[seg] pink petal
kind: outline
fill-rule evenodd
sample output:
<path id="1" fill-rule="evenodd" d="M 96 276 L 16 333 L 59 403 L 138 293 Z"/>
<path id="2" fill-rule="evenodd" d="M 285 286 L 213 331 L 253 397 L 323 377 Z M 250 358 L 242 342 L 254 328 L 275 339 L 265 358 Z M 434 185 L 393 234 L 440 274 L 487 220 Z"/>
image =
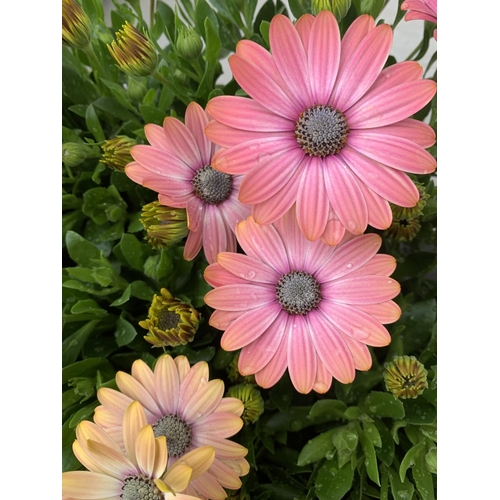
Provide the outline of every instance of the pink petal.
<path id="1" fill-rule="evenodd" d="M 412 11 L 414 12 L 407 12 L 405 16 L 405 21 L 418 20 L 422 20 L 431 22 L 436 23 L 436 17 L 430 14 L 429 14 L 422 12 L 416 11 Z"/>
<path id="2" fill-rule="evenodd" d="M 229 228 L 227 228 L 223 219 L 217 206 L 213 205 L 207 205 L 203 225 L 203 244 L 204 252 L 208 262 L 211 263 L 216 262 L 218 252 L 231 251 L 227 246 Z"/>
<path id="3" fill-rule="evenodd" d="M 191 192 L 185 195 L 180 196 L 176 196 L 175 199 L 171 197 L 161 193 L 159 193 L 158 198 L 161 205 L 176 208 L 185 208 L 187 204 L 193 196 Z"/>
<path id="4" fill-rule="evenodd" d="M 213 120 L 208 123 L 205 129 L 205 133 L 210 140 L 215 143 L 220 145 L 224 148 L 229 148 L 238 145 L 242 143 L 259 139 L 264 139 L 269 137 L 268 132 L 251 131 L 243 130 L 225 125 L 217 121 Z M 274 132 L 273 137 L 281 137 L 288 136 L 293 133 L 289 131 L 285 132 Z"/>
<path id="5" fill-rule="evenodd" d="M 287 355 L 289 372 L 292 383 L 299 393 L 306 394 L 311 391 L 316 380 L 317 366 L 317 355 L 311 340 L 308 326 L 304 317 L 300 315 L 294 315 L 287 333 L 289 338 Z"/>
<path id="6" fill-rule="evenodd" d="M 238 223 L 246 219 L 250 214 L 251 210 L 250 206 L 245 205 L 240 202 L 236 197 L 237 193 L 233 192 L 234 194 L 219 206 L 219 210 L 225 221 L 227 225 L 231 230 L 231 233 L 234 233 Z M 233 190 L 235 190 L 235 183 L 233 178 Z"/>
<path id="7" fill-rule="evenodd" d="M 368 211 L 364 195 L 359 185 L 359 181 L 342 159 L 340 156 L 330 156 L 325 159 L 325 185 L 331 205 L 337 216 L 348 231 L 354 234 L 362 234 L 366 229 L 368 222 Z"/>
<path id="8" fill-rule="evenodd" d="M 348 109 L 356 102 L 360 99 L 376 80 L 382 70 L 391 49 L 393 34 L 391 26 L 384 24 L 378 26 L 372 30 L 366 35 L 358 46 L 340 68 L 334 90 L 330 99 L 330 103 L 336 108 L 344 111 Z"/>
<path id="9" fill-rule="evenodd" d="M 169 147 L 168 141 L 163 128 L 158 125 L 154 124 L 145 124 L 144 130 L 146 137 L 148 141 L 154 148 L 163 150 L 168 151 Z"/>
<path id="10" fill-rule="evenodd" d="M 196 196 L 193 196 L 186 205 L 187 219 L 188 228 L 192 231 L 197 231 L 202 228 L 203 219 L 205 214 L 205 203 L 201 199 Z"/>
<path id="11" fill-rule="evenodd" d="M 258 385 L 264 388 L 269 388 L 276 384 L 283 375 L 287 367 L 287 351 L 288 337 L 284 335 L 280 344 L 272 358 L 266 366 L 255 374 L 255 379 Z"/>
<path id="12" fill-rule="evenodd" d="M 227 494 L 218 481 L 208 470 L 202 476 L 191 481 L 188 488 L 191 487 L 195 488 L 196 492 L 196 496 L 194 496 L 187 497 L 191 500 L 194 498 L 198 498 L 202 495 L 207 498 L 215 500 L 223 500 L 227 498 Z M 177 494 L 174 500 L 187 500 L 182 498 L 183 495 Z"/>
<path id="13" fill-rule="evenodd" d="M 275 63 L 283 78 L 304 109 L 314 104 L 314 99 L 311 94 L 305 68 L 307 68 L 307 58 L 305 48 L 297 31 L 291 21 L 285 15 L 277 14 L 271 21 L 269 33 L 269 39 L 272 53 Z M 298 119 L 298 112 L 294 115 L 287 116 L 294 120 Z"/>
<path id="14" fill-rule="evenodd" d="M 323 296 L 338 303 L 356 305 L 371 304 L 383 302 L 392 299 L 400 293 L 400 287 L 399 283 L 392 279 L 382 276 L 368 275 L 370 276 L 348 276 L 342 279 L 322 284 L 321 291 Z"/>
<path id="15" fill-rule="evenodd" d="M 384 326 L 370 315 L 353 306 L 346 304 L 339 304 L 326 300 L 322 300 L 319 306 L 321 310 L 335 326 L 340 331 L 345 335 L 365 344 L 379 347 L 388 345 L 391 341 L 391 337 Z"/>
<path id="16" fill-rule="evenodd" d="M 314 347 L 321 361 L 333 377 L 343 383 L 349 383 L 353 381 L 355 376 L 355 371 L 353 359 L 346 343 L 340 334 L 331 323 L 329 323 L 319 310 L 308 312 L 306 317 Z"/>
<path id="17" fill-rule="evenodd" d="M 355 369 L 363 371 L 367 371 L 371 368 L 372 364 L 372 358 L 369 350 L 365 344 L 357 341 L 344 335 L 344 339 L 350 351 L 353 358 Z"/>
<path id="18" fill-rule="evenodd" d="M 210 473 L 214 475 L 222 486 L 226 488 L 234 490 L 241 488 L 242 483 L 237 474 L 226 462 L 215 458 L 212 464 L 209 469 Z"/>
<path id="19" fill-rule="evenodd" d="M 414 142 L 424 148 L 428 148 L 434 145 L 436 141 L 436 135 L 433 129 L 427 124 L 414 119 L 409 118 L 399 122 L 381 127 L 369 129 L 372 134 L 381 134 L 389 136 L 397 136 Z"/>
<path id="20" fill-rule="evenodd" d="M 144 177 L 150 175 L 150 172 L 138 163 L 136 162 L 130 162 L 125 168 L 125 175 L 133 181 L 141 185 L 142 185 Z"/>
<path id="21" fill-rule="evenodd" d="M 367 130 L 354 130 L 350 132 L 348 140 L 349 146 L 368 157 L 378 162 L 399 170 L 417 174 L 425 174 L 433 172 L 436 168 L 436 161 L 434 157 L 424 149 L 413 142 L 406 139 L 393 136 L 385 136 L 381 134 L 372 134 L 368 128 Z"/>
<path id="22" fill-rule="evenodd" d="M 208 365 L 205 361 L 201 361 L 190 367 L 188 361 L 187 366 L 187 370 L 183 379 L 179 369 L 180 391 L 177 406 L 177 412 L 182 412 L 189 402 L 199 390 L 205 388 L 209 378 L 209 369 Z M 215 393 L 219 388 L 215 385 Z"/>
<path id="23" fill-rule="evenodd" d="M 210 100 L 207 106 L 207 110 L 216 120 L 225 125 L 246 131 L 265 132 L 274 132 L 293 131 L 295 128 L 295 121 L 284 118 L 268 110 L 260 104 L 252 99 L 236 96 L 219 96 Z"/>
<path id="24" fill-rule="evenodd" d="M 224 269 L 221 265 L 217 263 L 213 263 L 206 268 L 204 272 L 204 277 L 207 282 L 213 287 L 218 287 L 223 285 L 232 284 L 243 284 L 249 282 L 245 279 L 240 277 Z"/>
<path id="25" fill-rule="evenodd" d="M 296 120 L 300 112 L 295 105 L 290 99 L 286 93 L 267 71 L 267 68 L 252 63 L 237 54 L 235 54 L 229 57 L 229 64 L 233 75 L 235 79 L 246 92 L 250 96 L 261 105 L 268 110 L 285 119 Z"/>
<path id="26" fill-rule="evenodd" d="M 379 321 L 383 324 L 389 324 L 393 323 L 399 319 L 402 313 L 400 308 L 394 301 L 390 300 L 382 303 L 376 304 L 372 304 L 358 305 L 357 308 L 369 314 Z"/>
<path id="27" fill-rule="evenodd" d="M 338 24 L 333 14 L 329 11 L 323 10 L 317 16 L 311 31 L 308 44 L 308 66 L 309 80 L 311 87 L 314 103 L 326 104 L 328 101 L 333 89 L 337 75 L 340 59 L 340 51 L 341 47 L 340 34 Z"/>
<path id="28" fill-rule="evenodd" d="M 365 234 L 354 238 L 348 242 L 334 249 L 332 258 L 328 259 L 322 267 L 315 273 L 315 277 L 318 282 L 323 284 L 326 282 L 333 281 L 348 275 L 357 269 L 361 268 L 374 257 L 381 245 L 382 241 L 381 237 L 375 234 Z"/>
<path id="29" fill-rule="evenodd" d="M 156 415 L 160 415 L 161 411 L 157 403 L 145 388 L 134 378 L 125 372 L 119 371 L 116 375 L 116 382 L 121 392 L 128 396 L 135 401 L 139 401 L 144 408 L 149 410 Z"/>
<path id="30" fill-rule="evenodd" d="M 206 165 L 204 165 L 200 150 L 191 132 L 181 121 L 176 118 L 170 117 L 166 117 L 163 124 L 163 127 L 168 140 L 168 152 L 180 159 L 185 163 L 195 169 Z"/>
<path id="31" fill-rule="evenodd" d="M 312 27 L 314 23 L 315 17 L 310 14 L 305 14 L 296 21 L 295 28 L 296 29 L 301 39 L 305 49 L 307 53 L 309 43 L 309 39 Z"/>
<path id="32" fill-rule="evenodd" d="M 211 155 L 211 146 L 210 142 L 204 133 L 204 129 L 208 123 L 208 116 L 201 106 L 195 102 L 191 102 L 187 107 L 185 115 L 185 123 L 187 128 L 191 131 L 201 156 L 201 159 L 204 165 L 210 165 Z"/>
<path id="33" fill-rule="evenodd" d="M 144 177 L 142 181 L 142 185 L 157 192 L 165 194 L 174 198 L 190 195 L 193 191 L 193 186 L 190 181 L 174 179 L 163 177 L 149 173 L 149 175 Z"/>
<path id="34" fill-rule="evenodd" d="M 337 245 L 342 239 L 346 231 L 344 226 L 339 220 L 330 219 L 328 222 L 324 232 L 321 238 L 321 242 L 322 241 L 328 245 L 331 246 Z"/>
<path id="35" fill-rule="evenodd" d="M 436 83 L 431 80 L 419 80 L 402 84 L 388 90 L 360 100 L 345 113 L 350 129 L 379 127 L 397 122 L 407 118 L 421 109 L 431 100 L 436 92 Z"/>
<path id="36" fill-rule="evenodd" d="M 350 276 L 359 275 L 376 275 L 389 276 L 393 273 L 396 268 L 396 260 L 393 256 L 389 255 L 381 254 L 376 254 L 370 261 L 360 268 L 353 272 Z"/>
<path id="37" fill-rule="evenodd" d="M 297 149 L 297 142 L 292 133 L 287 131 L 286 136 L 281 135 L 276 137 L 274 134 L 263 139 L 258 139 L 246 142 L 225 150 L 219 150 L 212 160 L 212 166 L 216 169 L 229 174 L 238 175 L 245 174 L 252 170 L 257 164 L 267 162 L 275 153 L 292 149 Z"/>
<path id="38" fill-rule="evenodd" d="M 312 157 L 308 167 L 303 172 L 299 185 L 296 208 L 298 224 L 301 230 L 310 242 L 319 239 L 325 230 L 328 219 L 329 211 L 329 204 L 323 172 L 323 160 L 317 157 Z"/>
<path id="39" fill-rule="evenodd" d="M 254 309 L 244 313 L 232 322 L 223 335 L 221 339 L 221 347 L 227 351 L 233 351 L 246 346 L 254 341 L 264 333 L 276 319 L 282 309 L 275 301 L 265 306 Z"/>
<path id="40" fill-rule="evenodd" d="M 180 381 L 178 371 L 175 363 L 171 356 L 167 355 L 163 355 L 158 360 L 155 366 L 154 375 L 155 392 L 156 392 L 162 412 L 162 415 L 176 414 L 178 401 L 180 390 Z"/>
<path id="41" fill-rule="evenodd" d="M 205 302 L 211 307 L 215 309 L 221 309 L 227 311 L 243 311 L 258 308 L 275 301 L 275 287 L 267 285 L 244 284 L 244 285 L 235 284 L 233 285 L 226 285 L 213 290 L 209 292 L 205 295 Z"/>
<path id="42" fill-rule="evenodd" d="M 225 330 L 240 316 L 246 313 L 241 311 L 234 311 L 228 312 L 230 311 L 215 310 L 210 317 L 209 324 L 215 328 L 221 330 Z"/>
<path id="43" fill-rule="evenodd" d="M 388 202 L 378 195 L 363 182 L 359 182 L 359 185 L 363 193 L 366 203 L 368 212 L 368 224 L 377 229 L 387 229 L 392 222 L 392 210 Z"/>
<path id="44" fill-rule="evenodd" d="M 191 231 L 189 233 L 185 245 L 183 255 L 184 259 L 188 261 L 193 260 L 198 254 L 201 249 L 203 240 L 203 231 L 200 227 L 200 230 L 196 231 L 197 232 Z"/>
<path id="45" fill-rule="evenodd" d="M 266 331 L 250 344 L 243 347 L 238 360 L 238 368 L 240 373 L 245 376 L 253 374 L 263 369 L 269 363 L 276 352 L 281 342 L 283 336 L 287 330 L 287 318 L 289 314 L 282 310 L 273 323 L 268 327 Z"/>
<path id="46" fill-rule="evenodd" d="M 287 255 L 283 242 L 275 228 L 271 225 L 267 226 L 260 226 L 250 217 L 239 224 L 236 229 L 237 238 L 240 245 L 246 254 L 264 262 L 277 271 L 280 275 L 284 275 L 290 271 Z"/>
<path id="47" fill-rule="evenodd" d="M 235 253 L 221 252 L 217 258 L 217 262 L 223 267 L 235 275 L 248 281 L 266 283 L 276 285 L 281 276 L 277 272 L 262 261 L 249 256 Z"/>
<path id="48" fill-rule="evenodd" d="M 215 379 L 202 384 L 201 388 L 192 395 L 191 399 L 187 400 L 182 411 L 182 417 L 189 422 L 195 422 L 206 417 L 208 415 L 212 413 L 219 403 L 224 393 L 224 382 L 219 379 Z"/>
<path id="49" fill-rule="evenodd" d="M 316 380 L 313 386 L 313 390 L 319 394 L 323 394 L 327 392 L 330 388 L 332 383 L 332 376 L 318 357 L 317 362 L 317 371 Z"/>
<path id="50" fill-rule="evenodd" d="M 204 418 L 199 420 L 193 425 L 193 429 L 195 429 L 197 434 L 206 434 L 210 435 L 212 434 L 220 438 L 227 438 L 236 434 L 243 427 L 243 420 L 231 412 L 216 412 L 208 415 Z"/>
<path id="51" fill-rule="evenodd" d="M 340 154 L 344 160 L 358 178 L 377 194 L 387 200 L 400 206 L 407 207 L 413 207 L 418 201 L 420 196 L 418 190 L 407 174 L 381 164 L 363 155 L 346 145 Z"/>
<path id="52" fill-rule="evenodd" d="M 351 60 L 354 52 L 371 30 L 375 28 L 374 19 L 366 13 L 356 18 L 349 27 L 342 39 L 341 48 L 341 58 L 340 67 L 343 68 L 347 62 Z"/>
<path id="53" fill-rule="evenodd" d="M 204 435 L 202 439 L 193 440 L 193 444 L 194 446 L 197 440 L 199 443 L 203 442 L 203 446 L 204 445 L 214 446 L 216 453 L 216 457 L 223 460 L 228 460 L 237 459 L 246 456 L 248 453 L 248 449 L 239 444 L 227 439 L 221 438 L 214 436 L 208 436 Z"/>

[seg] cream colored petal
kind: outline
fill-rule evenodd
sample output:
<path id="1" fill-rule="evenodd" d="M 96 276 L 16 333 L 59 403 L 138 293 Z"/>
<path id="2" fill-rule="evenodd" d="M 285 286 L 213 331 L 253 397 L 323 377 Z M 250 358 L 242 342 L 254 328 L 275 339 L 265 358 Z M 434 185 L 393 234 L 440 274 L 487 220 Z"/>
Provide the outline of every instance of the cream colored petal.
<path id="1" fill-rule="evenodd" d="M 153 477 L 157 478 L 162 476 L 167 466 L 168 460 L 168 452 L 166 438 L 165 436 L 160 436 L 155 439 L 155 461 L 153 473 Z"/>
<path id="2" fill-rule="evenodd" d="M 209 445 L 215 448 L 216 457 L 220 459 L 235 459 L 243 457 L 248 454 L 248 450 L 243 446 L 227 439 L 219 438 L 212 436 L 203 435 L 201 436 L 196 436 L 196 439 L 193 439 L 192 445 L 195 446 Z"/>
<path id="3" fill-rule="evenodd" d="M 232 413 L 226 412 L 213 412 L 202 419 L 195 422 L 192 426 L 193 432 L 200 434 L 214 435 L 221 438 L 228 438 L 238 433 L 243 426 L 243 420 L 239 417 Z"/>
<path id="4" fill-rule="evenodd" d="M 123 419 L 123 426 L 122 430 L 123 434 L 123 442 L 128 457 L 133 462 L 135 466 L 138 466 L 136 454 L 136 444 L 138 436 L 142 428 L 148 424 L 144 410 L 142 406 L 138 401 L 133 401 L 129 406 L 125 412 Z"/>
<path id="5" fill-rule="evenodd" d="M 159 418 L 161 411 L 156 402 L 143 385 L 132 376 L 124 372 L 119 371 L 116 375 L 116 383 L 122 392 L 134 400 L 139 402 L 147 409 Z"/>
<path id="6" fill-rule="evenodd" d="M 121 426 L 123 419 L 123 415 L 113 412 L 101 405 L 96 408 L 94 412 L 93 421 L 99 426 L 106 429 L 110 427 Z"/>
<path id="7" fill-rule="evenodd" d="M 177 356 L 174 360 L 175 363 L 177 367 L 179 378 L 179 383 L 182 384 L 182 383 L 189 372 L 190 370 L 190 365 L 189 361 L 186 356 Z"/>
<path id="8" fill-rule="evenodd" d="M 98 465 L 95 461 L 93 455 L 87 451 L 87 447 L 83 448 L 77 440 L 75 440 L 72 445 L 72 449 L 75 456 L 85 468 L 92 472 L 105 473 Z"/>
<path id="9" fill-rule="evenodd" d="M 224 459 L 224 463 L 225 463 L 235 471 L 240 477 L 244 476 L 248 474 L 250 470 L 250 466 L 248 462 L 245 458 L 241 457 L 237 459 L 225 460 Z"/>
<path id="10" fill-rule="evenodd" d="M 193 480 L 197 478 L 207 471 L 214 461 L 215 457 L 215 449 L 211 446 L 202 446 L 193 450 L 185 455 L 181 457 L 180 461 L 187 464 L 188 466 L 192 468 L 192 474 L 191 479 Z"/>
<path id="11" fill-rule="evenodd" d="M 154 385 L 159 404 L 163 415 L 176 414 L 180 388 L 179 373 L 175 362 L 170 356 L 165 355 L 160 357 L 156 364 L 154 374 Z"/>
<path id="12" fill-rule="evenodd" d="M 89 452 L 92 454 L 93 459 L 96 464 L 104 473 L 116 478 L 117 479 L 124 479 L 128 476 L 133 475 L 137 473 L 137 468 L 122 452 L 118 452 L 99 442 L 88 439 L 87 443 Z"/>
<path id="13" fill-rule="evenodd" d="M 80 500 L 103 500 L 115 496 L 119 496 L 122 492 L 123 482 L 107 475 L 94 472 L 80 471 L 71 471 L 62 474 L 62 496 Z"/>
<path id="14" fill-rule="evenodd" d="M 100 388 L 97 393 L 97 398 L 105 408 L 112 412 L 117 414 L 121 419 L 125 411 L 132 401 L 132 399 L 118 391 L 108 388 Z"/>
<path id="15" fill-rule="evenodd" d="M 182 463 L 182 460 L 180 460 L 170 468 L 167 472 L 163 477 L 163 479 L 168 486 L 176 493 L 185 490 L 189 483 L 191 479 L 192 469 L 187 465 Z"/>
<path id="16" fill-rule="evenodd" d="M 229 412 L 239 416 L 237 417 L 241 416 L 244 410 L 244 405 L 240 399 L 236 398 L 228 397 L 224 397 L 220 402 L 214 412 Z"/>
<path id="17" fill-rule="evenodd" d="M 143 360 L 137 359 L 132 365 L 131 373 L 134 378 L 140 382 L 143 386 L 150 394 L 158 404 L 158 399 L 155 394 L 154 377 L 152 370 L 149 367 Z"/>
<path id="18" fill-rule="evenodd" d="M 178 411 L 182 412 L 188 402 L 200 388 L 208 383 L 209 377 L 209 371 L 208 364 L 203 361 L 197 363 L 192 367 L 182 383 L 180 391 Z"/>
<path id="19" fill-rule="evenodd" d="M 240 488 L 242 484 L 237 473 L 223 461 L 216 458 L 209 470 L 210 472 L 218 481 L 224 488 L 235 490 Z"/>
<path id="20" fill-rule="evenodd" d="M 218 378 L 207 383 L 197 391 L 193 395 L 184 408 L 180 408 L 180 411 L 186 421 L 191 423 L 203 418 L 213 412 L 220 402 L 224 392 L 224 382 Z"/>
<path id="21" fill-rule="evenodd" d="M 196 490 L 202 495 L 213 500 L 223 500 L 227 498 L 227 495 L 225 491 L 214 476 L 207 471 L 203 476 L 195 480 L 191 483 Z"/>
<path id="22" fill-rule="evenodd" d="M 94 441 L 99 442 L 118 452 L 121 452 L 119 445 L 102 429 L 94 423 L 89 421 L 82 421 L 77 425 L 76 430 L 76 437 L 80 444 L 84 449 L 87 448 L 87 441 L 90 439 Z"/>
<path id="23" fill-rule="evenodd" d="M 136 442 L 135 452 L 138 466 L 142 473 L 150 477 L 152 477 L 155 464 L 155 440 L 153 431 L 151 425 L 147 425 L 140 430 Z"/>

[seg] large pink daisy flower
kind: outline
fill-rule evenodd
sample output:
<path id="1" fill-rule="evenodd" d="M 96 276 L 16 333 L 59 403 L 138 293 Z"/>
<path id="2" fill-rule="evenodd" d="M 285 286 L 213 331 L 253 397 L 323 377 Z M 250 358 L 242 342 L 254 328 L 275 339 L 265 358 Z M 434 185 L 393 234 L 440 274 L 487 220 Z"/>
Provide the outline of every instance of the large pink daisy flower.
<path id="1" fill-rule="evenodd" d="M 126 166 L 125 173 L 134 181 L 159 193 L 159 200 L 162 205 L 187 209 L 189 233 L 184 251 L 184 259 L 191 260 L 197 255 L 203 245 L 204 251 L 208 262 L 215 262 L 217 253 L 221 251 L 236 251 L 234 229 L 238 221 L 242 220 L 248 216 L 250 209 L 237 200 L 237 195 L 243 176 L 228 175 L 212 169 L 211 160 L 217 147 L 208 140 L 203 130 L 210 120 L 207 114 L 197 103 L 191 102 L 186 109 L 185 124 L 173 117 L 166 117 L 162 127 L 152 124 L 145 125 L 145 134 L 151 145 L 136 145 L 131 150 L 131 154 L 135 161 Z"/>
<path id="2" fill-rule="evenodd" d="M 365 14 L 354 21 L 341 41 L 338 24 L 331 12 L 322 10 L 316 17 L 304 14 L 295 25 L 283 15 L 276 15 L 271 22 L 269 35 L 272 54 L 256 43 L 246 40 L 240 41 L 229 61 L 235 79 L 253 99 L 235 96 L 218 96 L 208 103 L 207 109 L 214 119 L 204 130 L 211 140 L 227 149 L 219 150 L 212 161 L 214 168 L 232 175 L 245 174 L 238 197 L 243 203 L 253 205 L 252 214 L 256 222 L 265 225 L 277 220 L 296 202 L 299 229 L 312 241 L 322 237 L 329 244 L 338 244 L 346 230 L 355 234 L 363 234 L 368 224 L 380 229 L 388 228 L 392 219 L 388 201 L 404 207 L 414 206 L 419 198 L 418 190 L 404 171 L 423 175 L 436 169 L 435 159 L 424 148 L 434 145 L 435 135 L 431 127 L 408 117 L 428 103 L 435 93 L 436 82 L 422 79 L 422 67 L 416 62 L 403 62 L 383 69 L 391 48 L 393 33 L 389 25 L 376 26 L 372 17 Z"/>
<path id="3" fill-rule="evenodd" d="M 437 23 L 437 0 L 405 0 L 401 5 L 401 9 L 408 11 L 405 15 L 405 21 L 416 20 L 420 20 L 429 21 L 433 23 Z M 433 34 L 435 39 L 437 40 L 437 29 L 435 29 Z"/>
<path id="4" fill-rule="evenodd" d="M 237 398 L 223 398 L 224 384 L 221 380 L 209 380 L 208 363 L 200 362 L 191 367 L 185 356 L 179 356 L 174 359 L 168 355 L 162 355 L 158 360 L 153 371 L 141 360 L 134 361 L 132 368 L 132 375 L 122 372 L 117 373 L 116 382 L 121 392 L 106 388 L 99 389 L 97 396 L 102 405 L 96 408 L 93 420 L 105 430 L 120 445 L 124 445 L 122 426 L 123 414 L 132 401 L 136 400 L 144 407 L 147 423 L 152 425 L 155 437 L 166 436 L 169 457 L 168 462 L 169 467 L 195 448 L 212 445 L 215 450 L 215 459 L 209 469 L 202 475 L 191 482 L 185 493 L 200 497 L 221 500 L 227 496 L 223 488 L 238 489 L 242 486 L 239 477 L 247 474 L 250 466 L 244 458 L 248 452 L 246 448 L 228 439 L 241 429 L 243 422 L 240 417 L 244 409 L 243 403 Z"/>
<path id="5" fill-rule="evenodd" d="M 224 331 L 220 346 L 230 351 L 242 348 L 239 358 L 239 370 L 242 375 L 254 374 L 258 384 L 265 388 L 272 386 L 280 379 L 287 367 L 294 387 L 302 394 L 314 390 L 322 394 L 330 388 L 333 377 L 344 383 L 352 382 L 355 376 L 355 369 L 369 370 L 372 361 L 367 345 L 384 346 L 390 343 L 390 336 L 383 324 L 395 322 L 401 316 L 400 308 L 392 300 L 400 291 L 399 283 L 387 277 L 395 270 L 395 259 L 388 255 L 375 255 L 381 244 L 381 238 L 375 234 L 356 236 L 336 247 L 329 246 L 319 240 L 312 243 L 301 234 L 293 209 L 273 225 L 259 226 L 251 216 L 236 227 L 237 240 L 247 255 L 223 252 L 218 255 L 217 262 L 205 268 L 205 279 L 215 288 L 205 296 L 205 302 L 215 310 L 210 319 L 210 324 Z"/>

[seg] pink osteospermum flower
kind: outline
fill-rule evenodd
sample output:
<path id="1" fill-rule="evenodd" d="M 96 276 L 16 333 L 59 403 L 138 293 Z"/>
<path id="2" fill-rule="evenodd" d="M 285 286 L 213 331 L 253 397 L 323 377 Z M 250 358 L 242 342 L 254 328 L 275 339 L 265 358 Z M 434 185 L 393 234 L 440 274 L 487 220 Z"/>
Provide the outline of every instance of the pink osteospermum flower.
<path id="1" fill-rule="evenodd" d="M 215 288 L 205 296 L 205 302 L 215 310 L 210 319 L 210 325 L 225 331 L 221 340 L 222 348 L 229 351 L 242 349 L 239 358 L 239 370 L 242 375 L 255 374 L 256 383 L 267 389 L 277 383 L 287 368 L 294 386 L 300 393 L 308 393 L 312 390 L 323 394 L 330 388 L 333 377 L 343 383 L 353 382 L 356 370 L 368 370 L 371 366 L 371 356 L 367 346 L 384 346 L 390 343 L 390 336 L 383 324 L 395 322 L 401 315 L 400 308 L 392 300 L 400 291 L 399 283 L 387 277 L 395 270 L 395 259 L 388 255 L 375 255 L 381 244 L 381 238 L 375 234 L 356 236 L 336 247 L 329 246 L 319 240 L 311 242 L 300 232 L 293 209 L 273 225 L 261 226 L 250 217 L 238 225 L 236 231 L 238 242 L 246 254 L 220 253 L 217 262 L 205 268 L 205 279 Z"/>
<path id="2" fill-rule="evenodd" d="M 101 388 L 97 395 L 102 405 L 96 408 L 93 420 L 123 446 L 122 433 L 122 421 L 125 410 L 132 401 L 139 401 L 145 409 L 147 423 L 152 425 L 155 436 L 166 436 L 169 452 L 168 465 L 172 466 L 187 453 L 201 446 L 212 446 L 215 450 L 215 459 L 209 469 L 201 476 L 192 481 L 185 492 L 202 498 L 221 500 L 227 496 L 223 488 L 238 489 L 242 486 L 239 477 L 249 473 L 249 465 L 245 458 L 247 452 L 246 448 L 228 439 L 241 429 L 243 422 L 240 417 L 244 409 L 243 403 L 237 398 L 223 398 L 224 384 L 222 380 L 209 380 L 208 363 L 200 362 L 191 367 L 185 356 L 179 356 L 174 359 L 168 355 L 162 355 L 158 360 L 153 371 L 141 360 L 135 361 L 132 366 L 132 375 L 122 372 L 117 372 L 116 381 L 121 392 L 106 388 Z"/>
<path id="3" fill-rule="evenodd" d="M 134 181 L 159 193 L 159 200 L 162 205 L 178 208 L 185 208 L 187 212 L 189 234 L 185 245 L 184 256 L 185 260 L 192 260 L 199 252 L 202 245 L 208 262 L 215 262 L 217 253 L 221 251 L 236 251 L 234 231 L 236 224 L 248 216 L 250 209 L 238 201 L 238 192 L 243 176 L 228 175 L 213 169 L 211 165 L 212 156 L 219 147 L 209 141 L 203 130 L 210 120 L 207 114 L 197 103 L 193 102 L 187 106 L 185 124 L 173 117 L 167 117 L 162 127 L 152 124 L 145 125 L 145 133 L 150 145 L 137 145 L 130 150 L 134 161 L 125 168 L 126 175 Z"/>
<path id="4" fill-rule="evenodd" d="M 405 15 L 405 21 L 416 20 L 422 20 L 437 23 L 437 0 L 405 0 L 401 5 L 401 9 L 407 11 Z M 433 34 L 435 39 L 437 40 L 437 29 L 435 29 Z"/>
<path id="5" fill-rule="evenodd" d="M 389 228 L 392 218 L 388 201 L 404 207 L 414 206 L 419 198 L 418 190 L 405 172 L 424 174 L 435 171 L 436 161 L 425 149 L 435 144 L 435 134 L 431 127 L 409 117 L 428 103 L 436 93 L 435 81 L 422 80 L 422 66 L 409 60 L 383 69 L 391 48 L 393 33 L 389 25 L 376 26 L 372 17 L 364 15 L 354 20 L 341 41 L 338 24 L 331 12 L 322 10 L 317 16 L 303 15 L 295 25 L 283 15 L 276 15 L 271 22 L 269 35 L 272 54 L 256 43 L 246 40 L 240 41 L 229 61 L 235 79 L 251 97 L 218 96 L 208 103 L 207 109 L 214 118 L 205 129 L 209 139 L 225 148 L 218 151 L 212 161 L 214 168 L 232 175 L 245 174 L 239 196 L 241 202 L 252 205 L 252 215 L 257 223 L 265 225 L 277 220 L 296 202 L 299 227 L 309 240 L 322 239 L 332 246 L 340 241 L 346 230 L 355 234 L 363 234 L 368 224 L 379 229 Z"/>
<path id="6" fill-rule="evenodd" d="M 123 415 L 122 438 L 125 451 L 100 427 L 90 421 L 82 421 L 76 428 L 76 440 L 73 445 L 74 454 L 88 470 L 62 473 L 62 490 L 63 500 L 112 500 L 146 498 L 161 500 L 173 499 L 180 500 L 198 500 L 194 496 L 182 494 L 188 485 L 189 481 L 203 474 L 213 462 L 215 456 L 214 449 L 209 446 L 196 449 L 167 469 L 168 452 L 165 436 L 155 437 L 151 425 L 147 424 L 145 413 L 139 402 L 134 402 L 128 406 Z"/>

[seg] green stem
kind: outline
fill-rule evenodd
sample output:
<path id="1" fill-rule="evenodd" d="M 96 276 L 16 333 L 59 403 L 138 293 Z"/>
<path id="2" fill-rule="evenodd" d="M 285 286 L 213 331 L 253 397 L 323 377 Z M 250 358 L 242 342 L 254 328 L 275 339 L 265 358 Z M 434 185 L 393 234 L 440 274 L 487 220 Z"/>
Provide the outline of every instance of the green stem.
<path id="1" fill-rule="evenodd" d="M 100 85 L 100 77 L 105 76 L 100 62 L 95 53 L 91 43 L 89 43 L 83 50 L 87 56 L 94 73 L 94 79 L 97 84 Z"/>
<path id="2" fill-rule="evenodd" d="M 154 17 L 155 11 L 155 0 L 150 0 L 150 28 L 154 27 L 153 26 Z"/>
<path id="3" fill-rule="evenodd" d="M 179 95 L 179 93 L 175 88 L 172 83 L 167 80 L 158 70 L 154 70 L 156 71 L 150 76 L 152 76 L 169 90 L 177 97 L 187 106 L 189 104 L 189 100 L 187 99 L 183 96 Z"/>

